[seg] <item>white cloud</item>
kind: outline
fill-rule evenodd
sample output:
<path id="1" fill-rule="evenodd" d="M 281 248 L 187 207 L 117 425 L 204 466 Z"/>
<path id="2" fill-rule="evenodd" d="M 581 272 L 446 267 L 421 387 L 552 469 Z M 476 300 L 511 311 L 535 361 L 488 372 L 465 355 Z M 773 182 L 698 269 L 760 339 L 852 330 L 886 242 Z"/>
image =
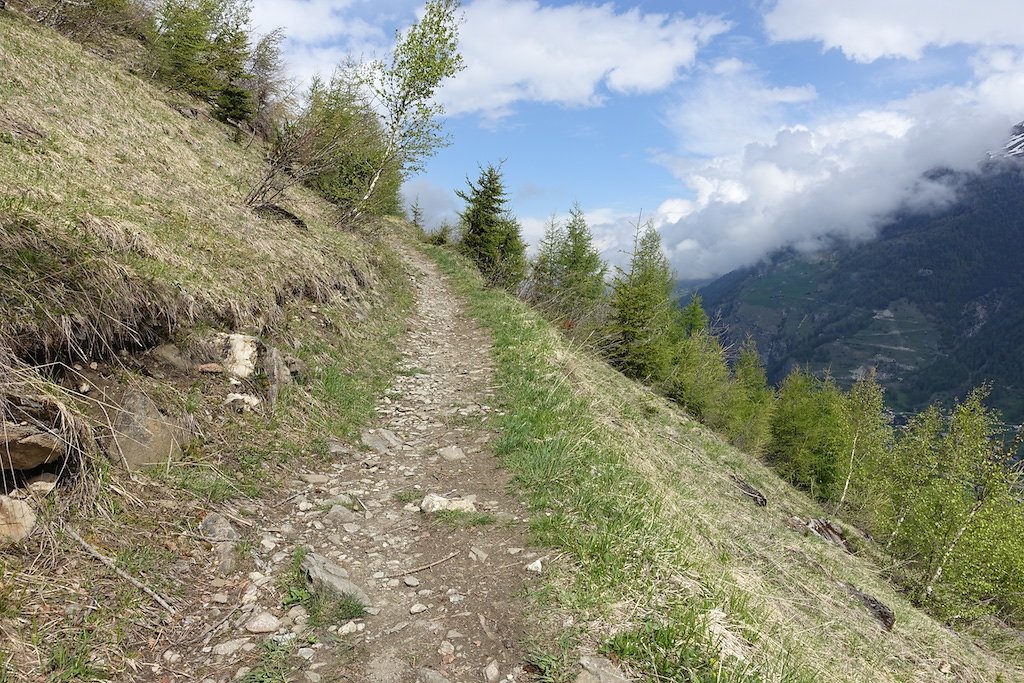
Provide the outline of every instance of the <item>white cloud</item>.
<path id="1" fill-rule="evenodd" d="M 453 224 L 458 222 L 458 212 L 462 207 L 462 203 L 457 198 L 453 190 L 441 186 L 424 177 L 415 177 L 404 181 L 401 191 L 406 208 L 410 211 L 413 204 L 418 203 L 423 213 L 424 226 L 429 229 L 437 228 L 446 221 Z"/>
<path id="2" fill-rule="evenodd" d="M 783 127 L 768 141 L 748 144 L 741 151 L 709 160 L 676 159 L 672 169 L 691 189 L 695 198 L 666 201 L 659 210 L 665 225 L 661 228 L 668 252 L 681 277 L 707 277 L 755 262 L 773 250 L 787 245 L 808 248 L 820 246 L 834 236 L 869 239 L 893 211 L 903 208 L 925 211 L 941 207 L 956 197 L 951 179 L 926 175 L 932 169 L 974 170 L 989 150 L 997 150 L 1005 141 L 1010 127 L 1020 118 L 1020 112 L 996 106 L 986 92 L 989 79 L 970 87 L 936 89 L 851 115 L 834 115 L 808 125 Z M 990 78 L 1002 78 L 1006 73 L 1000 71 Z"/>
<path id="3" fill-rule="evenodd" d="M 1024 22 L 1019 21 L 1020 0 L 867 0 L 779 0 L 764 18 L 769 35 L 775 40 L 819 40 L 826 49 L 839 48 L 848 58 L 861 62 L 870 62 L 884 57 L 919 58 L 928 46 L 943 47 L 958 44 L 991 46 L 1024 44 Z"/>
<path id="4" fill-rule="evenodd" d="M 367 59 L 382 54 L 388 49 L 393 37 L 380 23 L 380 14 L 385 7 L 375 6 L 367 13 L 367 0 L 254 0 L 252 7 L 252 24 L 257 34 L 265 34 L 277 28 L 284 28 L 286 37 L 284 54 L 289 74 L 304 87 L 316 76 L 328 77 L 336 68 L 350 59 Z M 414 3 L 403 0 L 409 7 L 408 15 L 411 22 Z"/>
<path id="5" fill-rule="evenodd" d="M 782 126 L 790 107 L 814 101 L 817 96 L 815 88 L 809 85 L 777 87 L 766 84 L 755 70 L 734 59 L 718 63 L 708 70 L 704 70 L 669 110 L 665 122 L 679 140 L 680 150 L 688 155 L 708 157 L 721 155 L 734 150 L 745 142 L 769 139 Z"/>
<path id="6" fill-rule="evenodd" d="M 664 89 L 678 78 L 682 70 L 693 66 L 698 50 L 715 36 L 727 30 L 729 25 L 719 19 L 640 12 L 637 8 L 617 13 L 613 4 L 593 5 L 579 3 L 547 7 L 534 0 L 477 0 L 465 6 L 465 22 L 461 31 L 460 48 L 468 68 L 444 88 L 440 96 L 450 113 L 481 112 L 494 119 L 508 115 L 516 102 L 531 101 L 573 106 L 592 106 L 602 103 L 605 90 L 615 93 L 646 93 Z"/>

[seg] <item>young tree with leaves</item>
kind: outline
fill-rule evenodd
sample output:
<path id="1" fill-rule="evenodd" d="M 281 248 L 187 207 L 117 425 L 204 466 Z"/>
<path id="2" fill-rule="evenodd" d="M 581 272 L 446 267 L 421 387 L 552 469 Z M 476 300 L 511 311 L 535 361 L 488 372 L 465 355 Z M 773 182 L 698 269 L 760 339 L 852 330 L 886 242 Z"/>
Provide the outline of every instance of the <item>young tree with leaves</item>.
<path id="1" fill-rule="evenodd" d="M 823 501 L 836 500 L 844 471 L 847 437 L 847 429 L 843 394 L 832 379 L 818 380 L 809 373 L 796 368 L 786 377 L 779 389 L 772 424 L 769 452 L 781 474 Z"/>
<path id="2" fill-rule="evenodd" d="M 890 422 L 885 412 L 884 391 L 877 381 L 876 373 L 874 368 L 856 381 L 845 396 L 845 417 L 849 456 L 844 468 L 845 476 L 841 493 L 835 507 L 837 511 L 844 506 L 853 484 L 855 497 L 867 503 L 864 507 L 873 508 L 874 497 L 869 495 L 867 501 L 862 500 L 872 487 L 870 482 L 875 476 L 872 470 L 883 460 L 885 452 L 890 448 L 893 436 Z"/>
<path id="3" fill-rule="evenodd" d="M 642 225 L 638 220 L 628 270 L 619 269 L 612 285 L 608 334 L 608 354 L 612 363 L 626 375 L 653 384 L 659 384 L 667 377 L 672 354 L 670 334 L 674 313 L 674 305 L 671 298 L 673 278 L 667 258 L 662 250 L 661 237 L 650 221 Z"/>
<path id="4" fill-rule="evenodd" d="M 358 218 L 391 168 L 398 168 L 401 175 L 421 170 L 424 160 L 449 142 L 441 131 L 440 117 L 445 109 L 432 99 L 442 82 L 453 77 L 466 67 L 458 50 L 460 0 L 427 0 L 422 18 L 403 34 L 399 33 L 389 62 L 377 61 L 354 72 L 373 99 L 374 108 L 382 111 L 382 152 L 368 175 L 362 195 L 349 209 L 349 218 Z"/>

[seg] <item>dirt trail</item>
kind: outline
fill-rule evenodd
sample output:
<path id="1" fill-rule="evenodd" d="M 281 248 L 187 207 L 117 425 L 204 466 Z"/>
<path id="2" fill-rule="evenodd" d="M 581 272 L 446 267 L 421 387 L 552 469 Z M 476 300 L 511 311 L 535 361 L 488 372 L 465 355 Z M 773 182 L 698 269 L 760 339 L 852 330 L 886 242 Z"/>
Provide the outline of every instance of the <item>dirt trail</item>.
<path id="1" fill-rule="evenodd" d="M 381 428 L 395 434 L 402 445 L 383 452 L 373 475 L 359 479 L 368 496 L 381 505 L 361 530 L 348 554 L 364 565 L 353 574 L 365 584 L 380 614 L 366 620 L 365 652 L 356 666 L 348 667 L 352 680 L 383 681 L 440 680 L 421 668 L 440 672 L 449 681 L 512 680 L 523 680 L 521 641 L 525 608 L 520 593 L 530 573 L 524 568 L 539 556 L 525 547 L 525 507 L 506 493 L 508 477 L 488 447 L 494 435 L 488 426 L 494 415 L 490 338 L 467 316 L 431 261 L 411 250 L 405 254 L 414 275 L 417 298 L 416 315 L 408 322 L 402 371 L 378 409 Z M 465 527 L 473 515 L 456 513 L 450 523 L 425 514 L 417 507 L 426 493 L 473 501 L 486 523 Z M 428 607 L 417 615 L 410 612 L 416 605 Z M 421 572 L 403 574 L 427 565 Z"/>
<path id="2" fill-rule="evenodd" d="M 249 501 L 223 511 L 227 521 L 248 521 L 253 542 L 247 561 L 199 589 L 201 600 L 183 621 L 192 639 L 167 638 L 172 645 L 153 654 L 155 680 L 262 681 L 258 674 L 267 643 L 289 643 L 301 666 L 289 681 L 449 682 L 526 680 L 522 640 L 527 611 L 522 588 L 539 576 L 526 567 L 547 557 L 526 545 L 525 507 L 507 493 L 508 477 L 488 447 L 495 435 L 490 426 L 495 414 L 490 339 L 465 312 L 431 261 L 412 249 L 403 251 L 417 295 L 416 312 L 408 322 L 400 372 L 378 406 L 378 423 L 362 435 L 362 443 L 331 443 L 334 462 L 320 471 L 304 472 L 271 500 Z M 371 607 L 364 617 L 310 639 L 304 609 L 282 607 L 281 577 L 288 573 L 297 547 L 322 556 L 347 572 L 349 579 L 366 593 Z M 477 511 L 425 514 L 419 506 L 427 494 L 436 494 Z"/>

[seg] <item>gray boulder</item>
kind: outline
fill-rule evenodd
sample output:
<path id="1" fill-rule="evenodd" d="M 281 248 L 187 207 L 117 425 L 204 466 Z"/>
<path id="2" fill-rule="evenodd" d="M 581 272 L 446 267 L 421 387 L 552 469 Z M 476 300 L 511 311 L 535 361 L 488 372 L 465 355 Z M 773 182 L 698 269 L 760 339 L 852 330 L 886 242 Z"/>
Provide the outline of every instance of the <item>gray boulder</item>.
<path id="1" fill-rule="evenodd" d="M 322 555 L 311 553 L 304 557 L 301 565 L 314 589 L 330 591 L 338 595 L 348 595 L 355 598 L 364 606 L 368 606 L 372 604 L 367 594 L 349 579 L 347 571 Z"/>
<path id="2" fill-rule="evenodd" d="M 109 453 L 115 462 L 124 464 L 130 469 L 172 461 L 180 457 L 182 448 L 188 441 L 189 435 L 178 420 L 164 415 L 147 395 L 138 391 L 127 391 L 119 402 L 112 426 L 112 432 L 108 446 Z"/>

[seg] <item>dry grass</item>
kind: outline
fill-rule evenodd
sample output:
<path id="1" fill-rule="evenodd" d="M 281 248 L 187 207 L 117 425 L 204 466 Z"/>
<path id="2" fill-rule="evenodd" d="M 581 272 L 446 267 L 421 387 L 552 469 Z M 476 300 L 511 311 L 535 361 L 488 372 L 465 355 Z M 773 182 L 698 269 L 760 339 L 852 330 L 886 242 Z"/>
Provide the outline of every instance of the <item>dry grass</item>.
<path id="1" fill-rule="evenodd" d="M 89 355 L 142 346 L 200 320 L 228 328 L 258 331 L 281 320 L 281 303 L 300 296 L 318 300 L 359 290 L 361 279 L 372 279 L 372 257 L 359 238 L 336 228 L 331 210 L 304 190 L 291 193 L 286 204 L 308 225 L 305 231 L 290 222 L 266 220 L 244 207 L 242 199 L 262 165 L 260 146 L 234 143 L 232 130 L 206 118 L 187 119 L 172 108 L 174 97 L 14 13 L 0 14 L 0 284 L 5 294 L 0 303 L 0 345 L 20 356 Z"/>
<path id="2" fill-rule="evenodd" d="M 590 406 L 601 431 L 595 438 L 616 448 L 659 494 L 662 519 L 675 531 L 676 548 L 665 549 L 666 566 L 649 568 L 658 580 L 637 586 L 632 597 L 637 612 L 656 611 L 666 585 L 679 585 L 695 575 L 702 594 L 723 600 L 711 622 L 720 642 L 734 651 L 742 641 L 748 660 L 770 661 L 787 651 L 821 681 L 963 681 L 1022 680 L 1024 659 L 990 651 L 985 644 L 957 634 L 912 605 L 884 579 L 870 541 L 863 539 L 861 556 L 852 556 L 815 536 L 797 533 L 785 523 L 792 517 L 822 517 L 830 514 L 802 493 L 785 483 L 757 459 L 731 447 L 666 401 L 626 379 L 586 353 L 571 348 L 558 336 L 552 339 L 560 381 L 566 381 Z M 886 632 L 839 580 L 870 594 L 896 610 L 897 622 L 892 632 Z M 768 497 L 768 508 L 759 508 L 737 489 L 730 476 L 733 472 L 758 488 Z M 685 573 L 678 557 L 685 557 Z"/>
<path id="3" fill-rule="evenodd" d="M 206 512 L 237 497 L 265 495 L 305 460 L 323 457 L 329 439 L 350 437 L 372 412 L 374 393 L 386 384 L 408 296 L 399 263 L 377 234 L 338 229 L 333 208 L 299 187 L 287 195 L 285 205 L 302 223 L 256 215 L 242 201 L 262 166 L 262 150 L 206 116 L 185 118 L 173 106 L 202 107 L 165 92 L 12 11 L 0 12 L 0 412 L 3 421 L 32 421 L 60 433 L 72 453 L 55 494 L 33 502 L 40 519 L 28 541 L 0 552 L 0 680 L 90 680 L 108 675 L 132 681 L 149 673 L 135 668 L 174 643 L 176 623 L 168 623 L 161 607 L 91 556 L 63 530 L 66 524 L 119 568 L 185 611 L 212 578 L 207 548 L 196 539 L 195 527 Z M 284 391 L 277 407 L 239 416 L 223 406 L 226 379 L 185 372 L 176 377 L 149 374 L 143 357 L 131 353 L 172 338 L 185 350 L 202 345 L 211 329 L 255 334 L 284 353 L 302 357 L 308 372 Z M 169 414 L 199 423 L 201 434 L 179 460 L 155 471 L 127 473 L 100 456 L 95 437 L 108 433 L 118 406 L 107 404 L 99 388 L 86 398 L 69 389 L 83 379 L 73 364 L 93 360 L 114 389 L 128 387 L 148 393 Z M 266 390 L 257 377 L 244 388 L 258 394 Z M 41 409 L 25 411 L 24 398 L 34 396 Z"/>

